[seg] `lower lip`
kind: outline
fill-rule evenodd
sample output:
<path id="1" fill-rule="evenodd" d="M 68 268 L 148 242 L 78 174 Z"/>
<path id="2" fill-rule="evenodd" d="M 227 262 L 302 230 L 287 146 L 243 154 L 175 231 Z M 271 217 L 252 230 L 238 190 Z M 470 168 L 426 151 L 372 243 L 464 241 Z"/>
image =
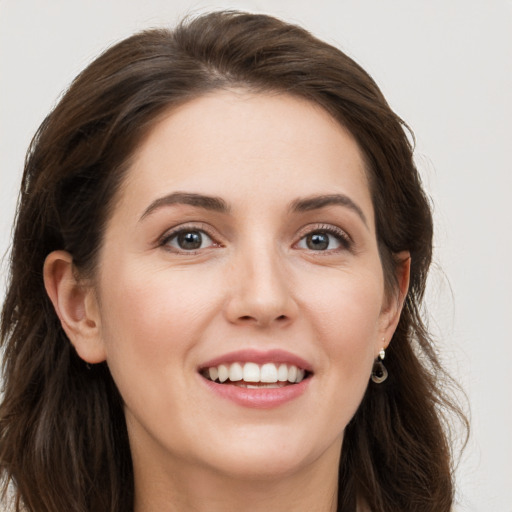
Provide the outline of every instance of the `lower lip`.
<path id="1" fill-rule="evenodd" d="M 220 384 L 201 377 L 210 390 L 223 398 L 231 401 L 241 406 L 252 408 L 269 409 L 278 407 L 294 400 L 301 396 L 306 390 L 309 384 L 311 377 L 305 379 L 299 383 L 285 386 L 280 388 L 266 388 L 258 389 L 246 388 L 228 384 Z"/>

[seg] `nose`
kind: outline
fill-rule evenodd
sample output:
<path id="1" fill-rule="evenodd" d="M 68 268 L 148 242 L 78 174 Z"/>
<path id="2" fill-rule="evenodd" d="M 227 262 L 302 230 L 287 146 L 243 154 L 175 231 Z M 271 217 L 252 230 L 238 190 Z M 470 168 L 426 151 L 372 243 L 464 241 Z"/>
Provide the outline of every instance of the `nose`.
<path id="1" fill-rule="evenodd" d="M 226 317 L 230 323 L 260 327 L 277 326 L 284 326 L 290 324 L 297 316 L 298 306 L 293 294 L 293 284 L 282 255 L 274 248 L 263 249 L 261 245 L 257 251 L 248 251 L 236 258 L 230 271 L 231 275 L 228 300 L 225 309 Z"/>

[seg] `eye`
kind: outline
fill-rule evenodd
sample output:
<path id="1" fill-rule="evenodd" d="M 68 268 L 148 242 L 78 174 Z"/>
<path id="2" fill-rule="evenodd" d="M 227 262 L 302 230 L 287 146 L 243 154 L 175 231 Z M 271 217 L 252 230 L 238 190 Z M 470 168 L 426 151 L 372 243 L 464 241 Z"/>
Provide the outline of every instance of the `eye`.
<path id="1" fill-rule="evenodd" d="M 328 228 L 318 229 L 308 233 L 300 239 L 297 245 L 298 248 L 313 251 L 335 251 L 341 249 L 349 249 L 351 245 L 351 242 L 347 234 L 339 228 L 330 227 Z"/>
<path id="2" fill-rule="evenodd" d="M 162 240 L 162 245 L 175 251 L 180 252 L 182 251 L 189 252 L 207 248 L 215 245 L 211 237 L 202 230 L 196 229 L 181 229 L 170 234 Z"/>

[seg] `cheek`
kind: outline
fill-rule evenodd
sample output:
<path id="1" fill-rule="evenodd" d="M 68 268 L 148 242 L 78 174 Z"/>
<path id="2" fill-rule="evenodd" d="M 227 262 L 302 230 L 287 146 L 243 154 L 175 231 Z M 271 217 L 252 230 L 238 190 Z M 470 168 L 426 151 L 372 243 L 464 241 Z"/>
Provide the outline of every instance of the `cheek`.
<path id="1" fill-rule="evenodd" d="M 164 378 L 168 378 L 177 368 L 183 369 L 187 364 L 187 356 L 196 344 L 205 325 L 209 323 L 214 312 L 217 301 L 210 286 L 211 281 L 196 273 L 183 270 L 172 271 L 155 265 L 150 269 L 138 266 L 124 266 L 120 264 L 104 274 L 109 276 L 102 282 L 102 335 L 107 349 L 107 361 L 117 384 L 121 389 L 123 380 L 143 376 L 146 383 L 156 382 L 165 373 Z M 122 287 L 115 283 L 123 283 Z"/>
<path id="2" fill-rule="evenodd" d="M 379 267 L 373 272 L 366 272 L 359 274 L 344 274 L 332 279 L 321 287 L 317 285 L 314 294 L 310 294 L 310 314 L 314 321 L 316 336 L 327 358 L 326 371 L 341 389 L 353 390 L 357 395 L 364 392 L 371 371 L 376 347 L 381 341 L 379 337 L 380 316 L 383 296 L 383 281 Z M 351 396 L 349 391 L 345 396 Z"/>
<path id="3" fill-rule="evenodd" d="M 305 292 L 311 313 L 316 315 L 320 321 L 317 326 L 324 334 L 326 338 L 344 340 L 348 343 L 352 342 L 359 344 L 374 338 L 378 330 L 380 317 L 383 301 L 383 281 L 380 269 L 376 268 L 374 272 L 345 272 L 341 271 L 323 280 L 317 280 L 313 277 L 307 291 Z"/>

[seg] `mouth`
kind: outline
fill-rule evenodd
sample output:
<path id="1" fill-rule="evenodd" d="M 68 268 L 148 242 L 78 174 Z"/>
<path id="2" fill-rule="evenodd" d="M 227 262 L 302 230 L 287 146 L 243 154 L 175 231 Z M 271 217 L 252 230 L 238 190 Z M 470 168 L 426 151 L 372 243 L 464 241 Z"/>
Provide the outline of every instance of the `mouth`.
<path id="1" fill-rule="evenodd" d="M 306 395 L 314 374 L 312 365 L 306 360 L 290 352 L 279 349 L 261 351 L 252 349 L 244 349 L 228 353 L 205 362 L 198 368 L 198 372 L 209 391 L 223 399 L 242 407 L 265 410 L 281 407 L 300 399 L 300 397 Z"/>
<path id="2" fill-rule="evenodd" d="M 251 389 L 277 389 L 295 385 L 311 377 L 312 373 L 304 368 L 293 364 L 268 362 L 261 364 L 250 361 L 244 362 L 239 361 L 230 363 L 223 363 L 206 367 L 200 369 L 200 373 L 205 379 L 219 384 L 230 385 L 242 388 Z"/>

